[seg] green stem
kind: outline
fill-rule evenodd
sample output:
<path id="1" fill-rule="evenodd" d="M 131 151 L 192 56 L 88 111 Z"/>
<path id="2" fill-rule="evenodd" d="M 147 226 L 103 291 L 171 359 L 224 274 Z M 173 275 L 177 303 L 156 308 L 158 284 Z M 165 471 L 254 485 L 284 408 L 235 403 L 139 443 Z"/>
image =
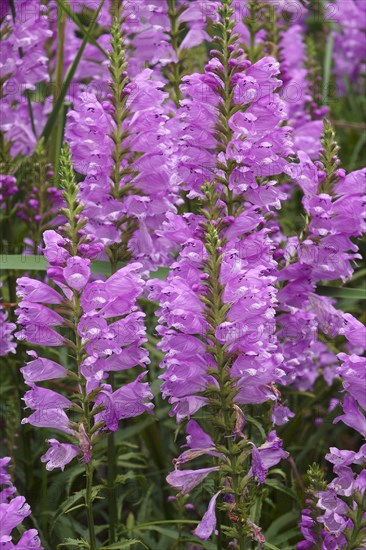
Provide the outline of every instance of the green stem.
<path id="1" fill-rule="evenodd" d="M 42 530 L 45 532 L 47 529 L 48 516 L 47 503 L 47 481 L 48 475 L 47 471 L 44 467 L 42 470 L 42 501 L 41 522 Z"/>
<path id="2" fill-rule="evenodd" d="M 55 105 L 60 95 L 63 82 L 64 64 L 64 48 L 65 36 L 66 18 L 64 12 L 58 7 L 57 22 L 57 47 L 56 58 L 55 81 L 53 104 Z M 50 158 L 52 163 L 55 168 L 54 171 L 57 176 L 58 173 L 58 159 L 61 147 L 60 136 L 60 128 L 63 129 L 63 119 L 64 109 L 61 108 L 58 116 L 53 127 L 52 138 L 50 141 Z"/>
<path id="3" fill-rule="evenodd" d="M 230 379 L 230 359 L 227 355 L 221 343 L 214 337 L 213 346 L 213 350 L 215 359 L 217 366 L 217 372 L 216 379 L 219 385 L 220 391 L 219 397 L 220 401 L 220 409 L 223 419 L 223 429 L 219 430 L 219 439 L 218 443 L 225 445 L 227 450 L 226 455 L 230 464 L 230 473 L 232 485 L 232 491 L 235 501 L 235 509 L 240 515 L 241 509 L 241 494 L 240 483 L 241 479 L 238 470 L 238 453 L 234 448 L 233 442 L 231 436 L 233 429 L 232 411 L 230 407 L 232 400 L 232 385 L 227 383 Z M 211 319 L 212 334 L 214 334 L 218 326 L 225 320 L 224 307 L 222 300 L 222 288 L 220 282 L 220 268 L 221 266 L 219 249 L 222 243 L 219 238 L 207 249 L 210 256 L 208 264 L 209 282 L 211 287 L 212 297 L 212 305 L 208 309 L 209 315 Z M 245 550 L 245 542 L 246 538 L 242 528 L 242 519 L 239 514 L 236 526 L 238 533 L 238 542 L 240 550 Z M 221 535 L 217 540 L 217 549 L 221 550 L 222 546 Z M 217 413 L 217 406 L 215 403 L 213 413 L 214 418 Z"/>
<path id="4" fill-rule="evenodd" d="M 115 483 L 117 472 L 116 458 L 117 456 L 114 433 L 112 431 L 108 437 L 107 455 L 108 463 L 107 473 L 108 489 L 109 528 L 109 544 L 115 543 L 116 538 L 116 529 L 118 521 L 118 516 L 117 497 Z M 114 253 L 110 258 L 111 268 L 111 274 L 113 275 L 117 270 L 117 259 Z M 114 373 L 110 372 L 109 381 L 113 391 L 114 379 Z"/>
<path id="5" fill-rule="evenodd" d="M 97 550 L 97 543 L 94 524 L 93 501 L 93 470 L 92 421 L 91 401 L 87 391 L 87 382 L 81 369 L 86 354 L 83 342 L 78 330 L 79 324 L 83 314 L 81 303 L 81 292 L 74 289 L 72 300 L 70 304 L 69 314 L 72 333 L 72 341 L 69 345 L 73 351 L 75 366 L 75 372 L 73 372 L 73 379 L 77 380 L 78 384 L 77 396 L 79 403 L 75 403 L 77 411 L 80 415 L 79 421 L 74 423 L 76 429 L 79 433 L 74 436 L 79 439 L 79 446 L 84 455 L 86 484 L 85 491 L 85 504 L 89 537 L 89 550 Z M 77 199 L 78 188 L 68 146 L 66 144 L 60 156 L 60 181 L 66 205 L 62 210 L 68 221 L 64 228 L 65 234 L 69 237 L 72 256 L 77 256 L 80 242 L 79 232 L 85 225 L 85 219 L 80 215 L 84 206 L 79 204 Z"/>
<path id="6" fill-rule="evenodd" d="M 118 521 L 117 494 L 116 496 L 115 482 L 117 473 L 116 462 L 117 457 L 114 434 L 113 432 L 109 434 L 108 439 L 107 455 L 108 461 L 107 477 L 108 485 L 108 498 L 109 520 L 109 543 L 111 544 L 115 542 L 116 538 L 116 528 Z M 110 373 L 110 382 L 113 390 L 113 384 L 112 373 Z"/>
<path id="7" fill-rule="evenodd" d="M 88 523 L 90 550 L 96 550 L 97 548 L 96 538 L 95 531 L 93 510 L 92 503 L 92 498 L 93 476 L 93 467 L 91 461 L 85 464 L 86 472 L 86 484 L 85 503 L 87 511 L 87 515 Z"/>
<path id="8" fill-rule="evenodd" d="M 366 494 L 365 492 L 362 498 L 362 501 L 358 503 L 357 513 L 355 518 L 352 518 L 353 524 L 352 534 L 349 543 L 349 547 L 348 545 L 349 550 L 356 550 L 359 548 L 359 544 L 364 540 L 362 534 L 365 534 L 366 530 L 366 527 L 360 532 L 363 521 L 363 515 L 365 514 L 366 506 Z"/>
<path id="9" fill-rule="evenodd" d="M 90 439 L 91 421 L 89 403 L 87 399 L 86 381 L 82 374 L 80 369 L 82 362 L 82 358 L 83 350 L 81 338 L 78 334 L 77 329 L 81 316 L 80 295 L 78 292 L 74 291 L 74 328 L 75 332 L 76 360 L 79 379 L 79 383 L 81 387 L 81 404 L 83 411 L 83 416 L 85 433 Z M 85 505 L 87 513 L 87 520 L 89 535 L 90 550 L 97 550 L 94 521 L 92 492 L 93 484 L 93 465 L 92 448 L 90 451 L 90 458 L 85 464 L 86 485 L 85 494 Z"/>
<path id="10" fill-rule="evenodd" d="M 179 16 L 177 12 L 176 5 L 176 0 L 168 0 L 168 14 L 170 22 L 171 29 L 170 33 L 171 39 L 171 44 L 174 51 L 178 59 L 178 62 L 173 63 L 172 70 L 172 74 L 170 77 L 170 82 L 172 86 L 174 93 L 173 99 L 177 107 L 181 106 L 180 105 L 181 94 L 180 90 L 181 74 L 181 63 L 179 59 L 179 46 L 178 42 L 179 36 L 179 22 L 178 20 Z"/>

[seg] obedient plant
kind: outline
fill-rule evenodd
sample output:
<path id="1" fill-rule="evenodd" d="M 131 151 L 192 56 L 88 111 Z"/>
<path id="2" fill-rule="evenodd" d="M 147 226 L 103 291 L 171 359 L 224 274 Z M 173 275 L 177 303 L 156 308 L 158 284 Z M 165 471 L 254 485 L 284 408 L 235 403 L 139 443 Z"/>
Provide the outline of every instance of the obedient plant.
<path id="1" fill-rule="evenodd" d="M 37 427 L 49 428 L 71 436 L 73 443 L 59 442 L 56 438 L 49 439 L 49 449 L 42 459 L 47 465 L 48 470 L 63 468 L 78 455 L 85 464 L 86 472 L 85 504 L 88 518 L 90 548 L 97 548 L 92 507 L 93 459 L 94 447 L 106 432 L 117 430 L 119 420 L 133 417 L 152 410 L 151 395 L 148 384 L 142 381 L 147 371 L 136 376 L 134 381 L 114 391 L 106 381 L 110 372 L 124 370 L 139 365 L 144 368 L 148 362 L 147 352 L 141 347 L 145 340 L 144 314 L 136 307 L 136 299 L 142 293 L 143 282 L 139 274 L 141 264 L 133 263 L 118 271 L 105 281 L 91 279 L 92 260 L 101 249 L 85 231 L 86 220 L 83 216 L 83 208 L 77 201 L 77 188 L 67 148 L 61 158 L 61 179 L 66 207 L 63 211 L 68 221 L 59 233 L 53 230 L 44 232 L 45 249 L 44 255 L 49 264 L 48 276 L 54 280 L 60 291 L 43 282 L 24 277 L 18 279 L 17 293 L 21 300 L 17 313 L 21 329 L 17 334 L 18 339 L 33 345 L 51 347 L 65 346 L 73 358 L 72 363 L 67 367 L 40 355 L 34 350 L 29 351 L 31 360 L 22 370 L 26 384 L 30 386 L 24 397 L 25 406 L 33 412 L 22 421 Z M 69 396 L 41 386 L 36 383 L 64 378 L 75 386 L 75 393 Z"/>
<path id="2" fill-rule="evenodd" d="M 270 432 L 266 441 L 245 436 L 247 406 L 278 400 L 279 394 L 274 385 L 283 375 L 281 368 L 282 356 L 277 351 L 274 316 L 276 300 L 274 248 L 269 231 L 262 225 L 270 206 L 279 204 L 280 198 L 269 176 L 282 172 L 287 164 L 285 156 L 292 151 L 286 128 L 280 128 L 279 123 L 284 117 L 282 102 L 274 91 L 280 83 L 275 77 L 279 66 L 273 58 L 265 58 L 253 65 L 243 58 L 243 51 L 235 47 L 234 20 L 230 1 L 224 1 L 219 11 L 220 16 L 218 45 L 204 75 L 196 74 L 183 78 L 182 100 L 182 144 L 185 149 L 182 165 L 184 185 L 190 199 L 200 197 L 201 213 L 195 216 L 171 217 L 163 234 L 182 246 L 179 255 L 166 282 L 151 282 L 151 299 L 158 300 L 161 306 L 158 331 L 162 338 L 161 349 L 167 353 L 162 364 L 164 368 L 162 391 L 169 399 L 178 422 L 202 410 L 202 423 L 209 435 L 194 420 L 188 423 L 188 449 L 175 461 L 176 470 L 166 479 L 183 494 L 188 493 L 211 473 L 216 473 L 216 491 L 195 534 L 204 540 L 210 537 L 216 528 L 215 507 L 228 513 L 231 522 L 225 527 L 225 519 L 220 528 L 227 539 L 245 549 L 246 540 L 265 541 L 250 515 L 256 481 L 264 484 L 268 469 L 287 456 L 275 431 Z M 193 470 L 180 469 L 186 462 L 203 455 L 211 455 L 214 466 Z"/>
<path id="3" fill-rule="evenodd" d="M 329 9 L 332 16 L 333 28 L 332 32 L 334 41 L 333 60 L 334 58 L 334 68 L 337 81 L 337 87 L 341 93 L 346 93 L 346 83 L 349 81 L 353 82 L 362 89 L 364 89 L 362 82 L 362 74 L 364 70 L 365 53 L 362 47 L 362 37 L 366 29 L 365 18 L 366 7 L 362 0 L 337 0 L 334 5 L 330 5 Z"/>
<path id="4" fill-rule="evenodd" d="M 147 548 L 151 550 L 188 549 L 361 550 L 366 540 L 365 488 L 366 336 L 362 286 L 365 222 L 365 171 L 362 167 L 362 99 L 364 8 L 362 0 L 324 2 L 273 0 L 107 0 L 75 2 L 64 0 L 4 0 L 0 7 L 0 229 L 2 236 L 0 326 L 0 448 L 0 547 L 22 550 Z"/>
<path id="5" fill-rule="evenodd" d="M 72 152 L 76 170 L 86 176 L 81 186 L 80 198 L 85 205 L 85 213 L 88 217 L 88 229 L 98 236 L 114 266 L 131 257 L 143 260 L 148 267 L 167 262 L 167 244 L 161 239 L 157 239 L 156 231 L 163 220 L 166 212 L 174 210 L 176 188 L 168 157 L 171 147 L 169 133 L 163 129 L 167 117 L 163 104 L 168 95 L 162 91 L 162 83 L 153 79 L 153 72 L 148 68 L 138 74 L 132 83 L 128 81 L 123 34 L 120 29 L 121 17 L 116 14 L 116 19 L 111 31 L 112 37 L 109 64 L 111 94 L 101 103 L 95 95 L 86 93 L 79 98 L 77 108 L 68 115 L 67 137 Z"/>
<path id="6" fill-rule="evenodd" d="M 285 357 L 287 376 L 303 390 L 310 389 L 320 372 L 331 382 L 335 373 L 334 368 L 337 363 L 336 354 L 319 339 L 318 330 L 331 340 L 338 335 L 344 335 L 357 352 L 366 348 L 366 334 L 363 325 L 349 313 L 340 312 L 335 309 L 330 298 L 315 294 L 316 286 L 320 281 L 341 279 L 345 281 L 352 276 L 354 261 L 360 258 L 357 247 L 350 238 L 362 235 L 365 230 L 363 205 L 365 198 L 364 187 L 365 169 L 347 175 L 339 166 L 338 147 L 334 138 L 334 132 L 329 122 L 325 120 L 320 161 L 315 165 L 304 152 L 299 153 L 300 169 L 295 179 L 304 193 L 303 204 L 306 214 L 306 224 L 300 237 L 289 240 L 286 246 L 284 260 L 286 261 L 278 277 L 284 284 L 278 295 L 280 307 L 284 313 L 278 319 L 281 329 L 280 335 L 283 342 L 282 351 Z M 353 220 L 357 211 L 357 223 Z"/>

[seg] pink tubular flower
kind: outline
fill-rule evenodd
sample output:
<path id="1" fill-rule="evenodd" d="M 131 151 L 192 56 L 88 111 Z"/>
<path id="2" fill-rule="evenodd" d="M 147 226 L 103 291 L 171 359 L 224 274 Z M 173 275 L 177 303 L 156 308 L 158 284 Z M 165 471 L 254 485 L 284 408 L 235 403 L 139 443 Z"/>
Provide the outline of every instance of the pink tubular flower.
<path id="1" fill-rule="evenodd" d="M 63 270 L 63 275 L 68 286 L 73 289 L 80 291 L 84 288 L 90 277 L 90 260 L 81 258 L 76 256 L 69 258 L 66 262 L 66 266 Z"/>
<path id="2" fill-rule="evenodd" d="M 198 485 L 202 482 L 205 477 L 211 473 L 219 470 L 219 467 L 212 467 L 208 468 L 194 470 L 176 470 L 172 472 L 167 476 L 167 480 L 169 484 L 176 488 L 180 490 L 180 494 L 187 494 Z"/>
<path id="3" fill-rule="evenodd" d="M 334 423 L 341 421 L 348 426 L 359 432 L 366 439 L 366 419 L 364 413 L 362 413 L 358 406 L 356 401 L 349 395 L 345 395 L 342 406 L 343 406 L 343 414 L 339 416 L 334 419 Z"/>
<path id="4" fill-rule="evenodd" d="M 366 359 L 355 354 L 350 355 L 350 356 L 344 353 L 339 353 L 338 358 L 344 363 L 337 369 L 342 379 L 344 388 L 352 398 L 356 400 L 363 409 L 366 410 L 366 393 L 365 389 L 366 385 Z"/>
<path id="5" fill-rule="evenodd" d="M 67 376 L 67 369 L 54 361 L 49 359 L 40 357 L 34 352 L 29 351 L 28 355 L 33 358 L 26 366 L 20 369 L 23 375 L 26 384 L 31 385 L 31 383 L 60 378 Z"/>
<path id="6" fill-rule="evenodd" d="M 149 384 L 140 382 L 140 381 L 147 373 L 141 373 L 135 381 L 120 388 L 113 393 L 108 385 L 103 385 L 102 390 L 98 395 L 95 405 L 103 404 L 105 408 L 103 412 L 96 415 L 96 421 L 103 420 L 108 430 L 113 431 L 117 431 L 119 420 L 138 416 L 145 412 L 151 413 L 154 406 L 151 401 L 153 396 L 149 388 Z"/>
<path id="7" fill-rule="evenodd" d="M 41 457 L 41 461 L 46 463 L 46 470 L 51 471 L 55 468 L 59 468 L 63 471 L 66 465 L 75 457 L 80 453 L 80 449 L 76 446 L 71 444 L 60 443 L 55 439 L 49 439 L 48 442 L 50 445 L 50 447 L 46 453 Z"/>
<path id="8" fill-rule="evenodd" d="M 283 459 L 287 458 L 290 454 L 286 451 L 282 450 L 282 440 L 278 438 L 276 432 L 272 431 L 268 436 L 267 442 L 262 445 L 258 448 L 254 447 L 252 453 L 252 474 L 258 478 L 259 483 L 264 483 L 267 472 L 270 468 L 277 464 Z"/>
<path id="9" fill-rule="evenodd" d="M 201 521 L 197 527 L 194 531 L 195 535 L 202 540 L 207 540 L 212 534 L 215 530 L 216 526 L 216 515 L 215 511 L 216 501 L 221 491 L 218 491 L 211 499 L 209 503 L 208 508 L 203 517 Z"/>
<path id="10" fill-rule="evenodd" d="M 13 333 L 16 328 L 16 324 L 8 322 L 8 316 L 7 312 L 3 310 L 2 304 L 0 302 L 0 356 L 4 356 L 10 353 L 15 353 L 16 348 L 16 344 L 13 340 Z M 0 289 L 2 285 L 0 282 Z"/>
<path id="11" fill-rule="evenodd" d="M 18 543 L 12 543 L 12 531 L 21 524 L 24 519 L 31 514 L 31 510 L 24 497 L 20 496 L 12 497 L 16 490 L 12 484 L 10 476 L 6 469 L 9 465 L 10 461 L 10 457 L 6 457 L 0 460 L 0 541 L 1 547 L 5 550 L 27 550 L 34 549 L 43 550 L 38 534 L 37 530 L 33 529 L 25 530 Z"/>

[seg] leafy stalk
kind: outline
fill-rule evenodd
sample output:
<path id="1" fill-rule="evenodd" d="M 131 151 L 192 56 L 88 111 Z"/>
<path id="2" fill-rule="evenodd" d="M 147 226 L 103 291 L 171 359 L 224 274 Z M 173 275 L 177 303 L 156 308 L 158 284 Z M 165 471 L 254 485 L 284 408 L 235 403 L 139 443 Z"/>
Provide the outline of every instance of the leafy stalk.
<path id="1" fill-rule="evenodd" d="M 249 58 L 253 63 L 258 60 L 261 56 L 262 52 L 262 46 L 260 45 L 256 46 L 255 41 L 257 32 L 262 28 L 263 21 L 261 21 L 263 8 L 266 7 L 264 3 L 260 1 L 256 0 L 249 0 L 247 5 L 248 15 L 245 19 L 244 17 L 244 22 L 248 29 L 250 34 L 250 42 L 249 46 L 244 46 Z"/>
<path id="2" fill-rule="evenodd" d="M 123 130 L 123 123 L 129 114 L 126 104 L 127 99 L 123 91 L 128 81 L 126 70 L 127 64 L 125 58 L 124 41 L 121 29 L 121 15 L 120 4 L 116 3 L 115 18 L 111 31 L 111 50 L 109 56 L 109 70 L 111 77 L 111 87 L 114 110 L 113 117 L 115 126 L 111 136 L 114 143 L 113 155 L 113 165 L 111 177 L 112 182 L 111 195 L 119 201 L 128 190 L 127 184 L 121 188 L 122 178 L 132 173 L 129 167 L 122 168 L 123 159 L 129 151 L 122 148 L 128 133 Z M 116 460 L 117 456 L 114 433 L 108 435 L 108 448 L 107 452 L 108 462 L 108 470 L 107 474 L 108 482 L 109 531 L 109 542 L 113 544 L 116 539 L 116 530 L 118 521 L 117 498 L 115 485 L 117 473 Z M 118 262 L 127 257 L 128 231 L 123 235 L 121 243 L 110 246 L 107 250 L 110 261 L 112 275 L 117 269 Z M 109 381 L 113 388 L 114 374 L 110 373 Z"/>
<path id="3" fill-rule="evenodd" d="M 130 192 L 133 188 L 131 180 L 137 174 L 131 167 L 136 156 L 131 153 L 126 141 L 129 133 L 123 129 L 123 123 L 129 115 L 129 111 L 127 105 L 127 96 L 125 93 L 125 88 L 128 82 L 127 72 L 126 74 L 127 63 L 125 57 L 124 39 L 121 29 L 122 18 L 120 13 L 120 9 L 117 9 L 116 16 L 111 31 L 111 51 L 109 55 L 109 70 L 111 77 L 111 85 L 112 99 L 114 110 L 113 116 L 114 124 L 114 128 L 110 136 L 114 143 L 113 154 L 112 152 L 113 166 L 111 176 L 112 183 L 110 193 L 114 199 L 120 200 Z M 117 229 L 125 222 L 125 227 L 121 237 L 121 242 L 108 247 L 107 252 L 111 262 L 112 272 L 116 270 L 118 262 L 127 261 L 130 256 L 128 249 L 128 243 L 135 229 L 135 222 L 130 218 L 117 222 Z M 128 160 L 123 167 L 122 164 L 126 158 Z M 124 179 L 128 181 L 122 184 Z"/>
<path id="4" fill-rule="evenodd" d="M 92 418 L 86 386 L 86 380 L 81 371 L 81 367 L 84 357 L 84 352 L 81 338 L 78 333 L 78 327 L 82 314 L 80 302 L 81 292 L 73 289 L 73 296 L 71 302 L 71 321 L 73 336 L 73 342 L 74 356 L 77 372 L 77 378 L 80 389 L 79 397 L 80 405 L 77 410 L 83 411 L 81 421 L 78 426 L 80 437 L 80 444 L 85 455 L 85 446 L 89 447 L 86 452 L 90 453 L 90 457 L 85 459 L 85 474 L 86 478 L 85 499 L 85 506 L 86 508 L 90 550 L 96 550 L 97 546 L 94 521 L 92 492 L 93 488 L 93 451 L 91 443 L 92 435 Z M 69 221 L 65 227 L 65 231 L 71 242 L 72 254 L 77 255 L 79 240 L 78 233 L 85 225 L 85 221 L 80 216 L 83 206 L 78 203 L 77 199 L 78 189 L 72 164 L 71 157 L 68 147 L 65 147 L 62 151 L 60 157 L 60 179 L 64 197 L 67 207 L 63 211 Z"/>
<path id="5" fill-rule="evenodd" d="M 220 212 L 215 205 L 219 198 L 212 185 L 207 185 L 204 190 L 206 197 L 206 208 L 204 212 L 207 219 L 204 225 L 206 233 L 205 246 L 208 253 L 208 259 L 205 266 L 205 270 L 208 276 L 206 283 L 207 293 L 202 299 L 205 305 L 205 317 L 210 326 L 207 336 L 211 343 L 207 350 L 213 355 L 217 369 L 210 369 L 210 373 L 216 380 L 219 387 L 213 386 L 208 388 L 206 393 L 210 401 L 211 422 L 216 431 L 217 450 L 226 456 L 225 468 L 219 488 L 226 494 L 230 494 L 234 501 L 234 505 L 221 503 L 221 509 L 227 512 L 233 527 L 221 526 L 223 533 L 229 537 L 237 538 L 240 550 L 245 550 L 247 541 L 246 522 L 248 515 L 247 507 L 243 499 L 243 492 L 249 480 L 246 476 L 248 468 L 247 459 L 250 453 L 250 449 L 246 438 L 242 438 L 239 443 L 233 443 L 231 435 L 235 431 L 236 419 L 236 412 L 233 403 L 237 391 L 230 375 L 230 368 L 233 359 L 222 344 L 216 338 L 216 330 L 226 320 L 226 316 L 229 306 L 223 302 L 222 297 L 224 288 L 220 282 L 220 274 L 222 258 L 221 250 L 224 243 L 219 235 L 220 225 L 219 221 Z M 231 481 L 231 486 L 226 486 L 223 480 L 228 475 Z M 220 537 L 218 543 L 221 548 Z"/>

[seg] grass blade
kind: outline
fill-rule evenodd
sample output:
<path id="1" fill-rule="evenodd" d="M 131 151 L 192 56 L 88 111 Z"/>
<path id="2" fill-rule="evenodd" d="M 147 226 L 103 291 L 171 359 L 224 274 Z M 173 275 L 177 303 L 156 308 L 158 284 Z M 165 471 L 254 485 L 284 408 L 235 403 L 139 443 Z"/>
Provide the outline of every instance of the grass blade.
<path id="1" fill-rule="evenodd" d="M 343 298 L 355 300 L 362 300 L 366 299 L 366 290 L 362 288 L 347 288 L 349 287 L 340 288 L 321 286 L 317 287 L 317 294 L 324 296 L 329 296 L 339 298 Z"/>
<path id="2" fill-rule="evenodd" d="M 65 97 L 77 69 L 88 40 L 88 36 L 84 35 L 83 41 L 73 62 L 67 71 L 59 96 L 50 115 L 42 132 L 41 136 L 47 141 L 50 136 L 57 119 L 60 110 L 63 105 Z M 96 23 L 99 14 L 105 0 L 102 0 L 95 13 L 90 25 L 90 32 L 92 32 Z"/>
<path id="3" fill-rule="evenodd" d="M 86 36 L 89 42 L 90 43 L 98 48 L 101 53 L 108 59 L 108 53 L 104 49 L 98 42 L 90 33 L 88 29 L 82 25 L 78 18 L 70 8 L 67 2 L 63 0 L 56 0 L 57 5 L 62 9 L 65 13 L 78 27 L 85 37 Z"/>
<path id="4" fill-rule="evenodd" d="M 333 33 L 331 31 L 327 38 L 325 53 L 324 65 L 323 78 L 323 104 L 327 105 L 328 101 L 329 85 L 330 81 L 332 64 L 333 49 L 334 41 Z"/>

